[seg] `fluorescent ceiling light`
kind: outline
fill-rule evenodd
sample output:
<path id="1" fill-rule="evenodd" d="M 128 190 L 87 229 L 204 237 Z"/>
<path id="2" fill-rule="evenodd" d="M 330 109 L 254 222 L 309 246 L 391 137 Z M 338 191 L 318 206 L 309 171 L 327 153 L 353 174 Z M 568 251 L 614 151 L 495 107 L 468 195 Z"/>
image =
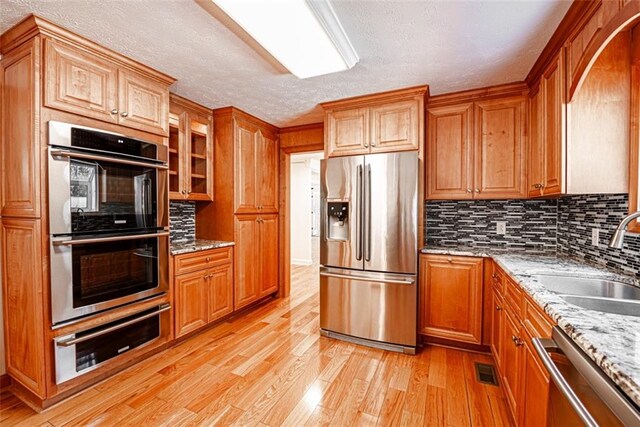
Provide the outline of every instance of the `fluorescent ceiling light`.
<path id="1" fill-rule="evenodd" d="M 212 0 L 218 7 L 246 32 L 282 65 L 299 78 L 306 78 L 351 69 L 359 60 L 328 0 Z"/>

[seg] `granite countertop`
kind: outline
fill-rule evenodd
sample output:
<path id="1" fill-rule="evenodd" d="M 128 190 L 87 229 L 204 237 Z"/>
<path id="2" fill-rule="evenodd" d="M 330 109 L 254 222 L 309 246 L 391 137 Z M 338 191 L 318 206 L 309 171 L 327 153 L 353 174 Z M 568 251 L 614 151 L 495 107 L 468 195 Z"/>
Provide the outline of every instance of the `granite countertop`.
<path id="1" fill-rule="evenodd" d="M 632 316 L 618 315 L 589 310 L 565 302 L 560 296 L 549 291 L 532 276 L 539 274 L 567 274 L 572 276 L 618 280 L 636 286 L 640 286 L 640 282 L 634 278 L 613 273 L 605 269 L 586 265 L 576 261 L 551 255 L 538 254 L 523 250 L 507 250 L 484 248 L 465 248 L 425 247 L 421 253 L 467 256 L 491 257 L 524 291 L 528 293 L 539 306 L 556 321 L 558 325 L 630 398 L 635 404 L 640 405 L 640 318 Z"/>
<path id="2" fill-rule="evenodd" d="M 193 252 L 199 251 L 219 248 L 231 246 L 235 245 L 235 243 L 231 242 L 211 240 L 200 239 L 191 240 L 178 242 L 174 242 L 170 244 L 170 251 L 172 255 L 178 255 Z"/>

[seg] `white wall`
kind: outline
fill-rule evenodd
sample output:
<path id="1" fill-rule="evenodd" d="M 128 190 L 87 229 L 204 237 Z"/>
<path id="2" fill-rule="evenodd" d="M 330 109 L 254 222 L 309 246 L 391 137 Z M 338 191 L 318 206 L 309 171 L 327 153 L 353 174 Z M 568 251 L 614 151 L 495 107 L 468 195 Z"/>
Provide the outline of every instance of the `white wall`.
<path id="1" fill-rule="evenodd" d="M 290 252 L 291 256 L 291 263 L 299 265 L 308 265 L 312 264 L 311 220 L 311 171 L 309 159 L 298 159 L 293 155 L 291 159 L 290 178 L 291 228 L 290 232 L 291 240 Z"/>

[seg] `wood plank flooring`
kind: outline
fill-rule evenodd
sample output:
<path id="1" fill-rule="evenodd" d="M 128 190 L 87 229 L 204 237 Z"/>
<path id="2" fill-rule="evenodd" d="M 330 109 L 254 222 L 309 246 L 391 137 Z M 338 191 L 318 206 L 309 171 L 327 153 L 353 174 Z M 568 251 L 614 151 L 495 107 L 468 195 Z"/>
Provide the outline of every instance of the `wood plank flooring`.
<path id="1" fill-rule="evenodd" d="M 355 345 L 319 336 L 318 291 L 317 266 L 292 267 L 292 293 L 289 298 L 272 301 L 241 318 L 220 324 L 98 384 L 40 414 L 34 412 L 6 390 L 0 397 L 0 426 L 99 426 L 173 426 L 222 425 L 289 426 L 321 425 L 350 426 L 434 425 L 439 426 L 490 426 L 511 425 L 504 396 L 500 388 L 479 383 L 475 378 L 473 362 L 493 363 L 489 356 L 436 347 L 427 347 L 414 357 Z"/>

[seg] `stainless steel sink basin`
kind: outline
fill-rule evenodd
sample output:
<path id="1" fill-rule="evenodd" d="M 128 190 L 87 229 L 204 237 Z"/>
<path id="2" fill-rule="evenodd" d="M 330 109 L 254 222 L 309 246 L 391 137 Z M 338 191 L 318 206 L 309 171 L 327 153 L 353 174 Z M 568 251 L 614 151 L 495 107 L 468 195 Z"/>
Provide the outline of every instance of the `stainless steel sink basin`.
<path id="1" fill-rule="evenodd" d="M 585 309 L 608 313 L 631 316 L 640 317 L 640 302 L 634 301 L 615 299 L 594 298 L 572 295 L 561 295 L 560 297 L 569 303 Z"/>
<path id="2" fill-rule="evenodd" d="M 575 295 L 593 297 L 613 298 L 618 299 L 640 301 L 640 288 L 620 282 L 600 279 L 574 277 L 568 276 L 544 275 L 536 275 L 532 276 L 549 291 L 560 294 Z"/>

